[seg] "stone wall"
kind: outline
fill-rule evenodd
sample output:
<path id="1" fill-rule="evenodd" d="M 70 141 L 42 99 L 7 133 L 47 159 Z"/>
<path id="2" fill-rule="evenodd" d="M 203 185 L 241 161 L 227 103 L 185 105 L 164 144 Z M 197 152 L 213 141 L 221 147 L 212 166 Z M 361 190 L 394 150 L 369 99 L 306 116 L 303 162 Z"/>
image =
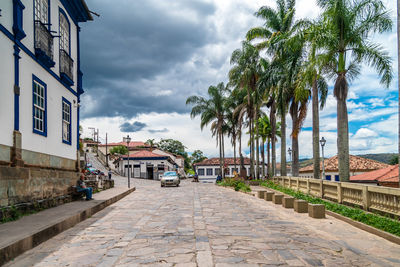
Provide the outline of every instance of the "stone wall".
<path id="1" fill-rule="evenodd" d="M 10 154 L 11 148 L 8 146 L 0 144 L 0 161 L 5 162 L 10 162 Z"/>
<path id="2" fill-rule="evenodd" d="M 37 168 L 18 167 L 0 166 L 0 207 L 14 205 L 20 203 L 25 203 L 45 199 L 52 199 L 61 196 L 67 195 L 70 187 L 75 184 L 80 174 L 76 171 L 67 171 Z"/>

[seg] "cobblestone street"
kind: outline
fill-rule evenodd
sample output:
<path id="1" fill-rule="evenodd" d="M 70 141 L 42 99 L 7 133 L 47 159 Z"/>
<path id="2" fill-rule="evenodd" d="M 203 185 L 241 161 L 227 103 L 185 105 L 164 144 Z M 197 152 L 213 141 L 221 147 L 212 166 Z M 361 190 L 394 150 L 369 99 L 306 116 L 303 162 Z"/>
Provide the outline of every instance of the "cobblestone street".
<path id="1" fill-rule="evenodd" d="M 236 266 L 328 266 L 400 266 L 400 246 L 353 227 L 348 224 L 330 217 L 322 220 L 312 219 L 305 214 L 299 214 L 255 197 L 211 184 L 199 184 L 184 180 L 178 188 L 161 188 L 158 181 L 132 180 L 137 190 L 121 200 L 96 214 L 92 217 L 11 261 L 7 266 L 156 266 Z"/>

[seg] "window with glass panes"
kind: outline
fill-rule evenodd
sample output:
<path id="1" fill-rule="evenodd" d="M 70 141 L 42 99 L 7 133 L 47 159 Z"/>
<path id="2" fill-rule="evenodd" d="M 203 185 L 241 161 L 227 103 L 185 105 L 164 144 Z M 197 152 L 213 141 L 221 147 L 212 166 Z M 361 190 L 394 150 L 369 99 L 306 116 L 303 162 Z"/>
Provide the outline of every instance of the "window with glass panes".
<path id="1" fill-rule="evenodd" d="M 67 54 L 69 54 L 70 36 L 69 22 L 68 21 L 64 14 L 60 12 L 60 49 L 64 50 Z"/>
<path id="2" fill-rule="evenodd" d="M 46 110 L 45 99 L 46 95 L 45 91 L 45 87 L 37 82 L 38 81 L 34 81 L 33 84 L 34 84 L 33 93 L 33 106 L 34 104 L 33 111 L 33 127 L 36 131 L 44 133 L 45 131 L 45 114 Z"/>
<path id="3" fill-rule="evenodd" d="M 213 174 L 213 169 L 211 168 L 207 168 L 206 171 L 206 175 L 208 176 L 212 176 Z"/>
<path id="4" fill-rule="evenodd" d="M 49 23 L 48 22 L 48 0 L 35 0 L 35 19 L 36 21 L 40 21 L 45 24 Z"/>
<path id="5" fill-rule="evenodd" d="M 63 130 L 62 128 L 63 136 L 63 141 L 68 142 L 72 141 L 71 140 L 71 105 L 65 101 L 63 99 L 62 104 L 62 124 Z"/>

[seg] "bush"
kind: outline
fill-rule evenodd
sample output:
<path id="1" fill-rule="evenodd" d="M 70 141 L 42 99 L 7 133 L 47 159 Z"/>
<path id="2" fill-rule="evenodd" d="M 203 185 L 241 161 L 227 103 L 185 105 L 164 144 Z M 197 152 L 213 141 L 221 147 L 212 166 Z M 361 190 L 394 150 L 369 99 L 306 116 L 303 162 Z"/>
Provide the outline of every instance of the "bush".
<path id="1" fill-rule="evenodd" d="M 233 187 L 235 191 L 249 192 L 251 191 L 250 187 L 243 182 L 244 181 L 237 180 L 233 178 L 226 178 L 222 181 L 217 183 L 219 185 L 227 187 Z"/>

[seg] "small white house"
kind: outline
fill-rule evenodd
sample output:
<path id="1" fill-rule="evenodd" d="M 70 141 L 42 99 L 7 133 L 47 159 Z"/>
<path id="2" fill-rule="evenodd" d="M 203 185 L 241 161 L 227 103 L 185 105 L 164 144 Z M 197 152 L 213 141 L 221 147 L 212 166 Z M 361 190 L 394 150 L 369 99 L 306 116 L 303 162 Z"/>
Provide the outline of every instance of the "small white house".
<path id="1" fill-rule="evenodd" d="M 206 159 L 200 162 L 195 164 L 195 170 L 198 175 L 200 181 L 209 182 L 215 182 L 216 178 L 220 173 L 220 162 L 219 158 L 212 158 L 210 159 Z M 239 175 L 240 167 L 240 156 L 236 160 L 236 167 L 235 165 L 234 158 L 225 158 L 225 165 L 226 177 L 233 177 L 235 170 Z M 250 158 L 244 158 L 244 166 L 246 170 L 247 176 L 250 176 Z M 265 173 L 267 173 L 267 166 L 265 166 Z M 262 172 L 262 166 L 260 169 L 260 175 Z"/>
<path id="2" fill-rule="evenodd" d="M 159 180 L 159 175 L 165 172 L 165 171 L 176 170 L 176 166 L 174 162 L 169 155 L 164 155 L 158 154 L 148 151 L 137 151 L 129 154 L 129 164 L 128 161 L 128 156 L 123 156 L 116 160 L 115 164 L 118 171 L 122 176 L 128 176 L 128 167 L 129 165 L 130 177 L 135 178 L 141 178 L 148 179 Z"/>

